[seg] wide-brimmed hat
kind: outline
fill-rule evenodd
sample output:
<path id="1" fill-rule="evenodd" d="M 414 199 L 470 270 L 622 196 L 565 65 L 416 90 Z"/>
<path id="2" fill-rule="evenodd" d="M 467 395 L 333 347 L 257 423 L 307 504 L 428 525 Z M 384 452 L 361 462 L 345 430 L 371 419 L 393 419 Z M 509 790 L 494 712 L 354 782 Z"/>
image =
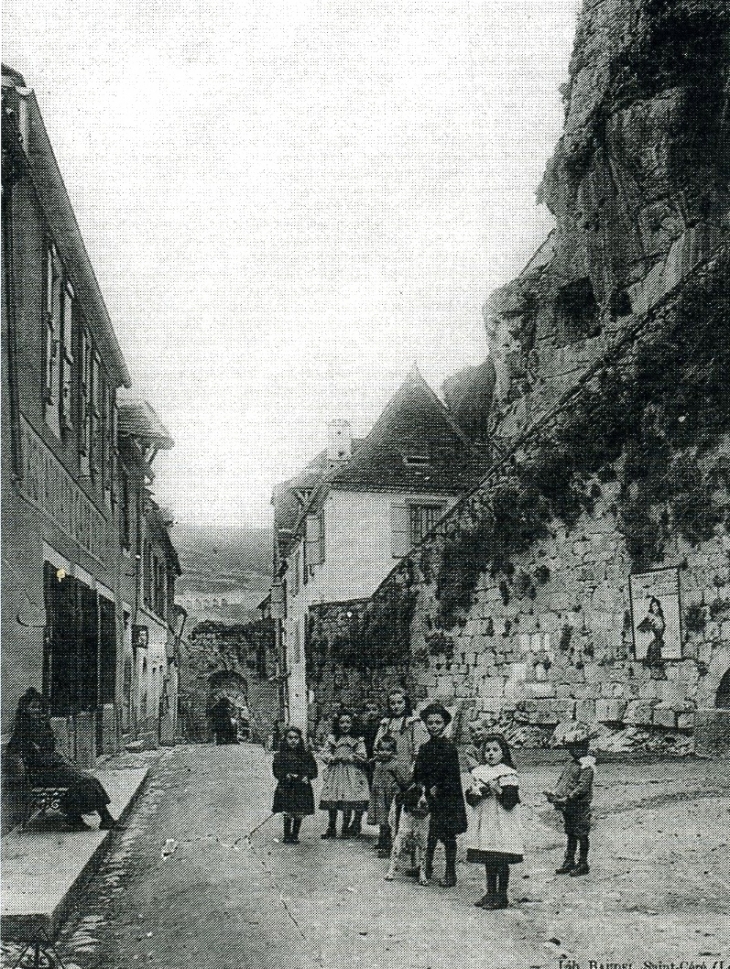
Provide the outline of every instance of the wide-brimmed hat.
<path id="1" fill-rule="evenodd" d="M 443 718 L 446 725 L 450 723 L 452 719 L 451 715 L 445 707 L 438 703 L 431 703 L 420 711 L 420 717 L 425 724 L 428 716 L 431 715 L 438 714 Z"/>

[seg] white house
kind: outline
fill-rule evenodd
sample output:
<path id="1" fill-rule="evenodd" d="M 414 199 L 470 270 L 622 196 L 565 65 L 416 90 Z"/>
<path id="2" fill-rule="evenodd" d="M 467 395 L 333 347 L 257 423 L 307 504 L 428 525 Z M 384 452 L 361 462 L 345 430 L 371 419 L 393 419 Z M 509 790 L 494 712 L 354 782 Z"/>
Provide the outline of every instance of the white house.
<path id="1" fill-rule="evenodd" d="M 282 641 L 288 676 L 289 714 L 291 721 L 306 730 L 308 705 L 305 656 L 307 612 L 312 605 L 368 599 L 400 558 L 430 530 L 459 496 L 477 483 L 484 466 L 483 454 L 466 436 L 414 366 L 365 439 L 352 439 L 348 421 L 336 421 L 329 426 L 328 445 L 299 475 L 276 488 L 272 500 L 275 507 L 275 577 L 281 577 L 284 585 L 284 618 L 282 622 Z"/>

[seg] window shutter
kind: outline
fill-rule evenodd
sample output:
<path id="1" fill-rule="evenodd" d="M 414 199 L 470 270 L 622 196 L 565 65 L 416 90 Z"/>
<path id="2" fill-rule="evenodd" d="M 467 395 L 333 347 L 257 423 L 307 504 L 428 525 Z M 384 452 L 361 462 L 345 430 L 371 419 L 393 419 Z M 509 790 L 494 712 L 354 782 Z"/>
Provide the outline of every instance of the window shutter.
<path id="1" fill-rule="evenodd" d="M 403 557 L 408 551 L 410 546 L 409 537 L 409 511 L 407 503 L 399 503 L 393 502 L 391 505 L 391 535 L 392 555 L 395 557 Z"/>
<path id="2" fill-rule="evenodd" d="M 322 563 L 320 538 L 321 536 L 321 531 L 320 527 L 321 523 L 319 515 L 315 514 L 308 514 L 306 521 L 306 560 L 309 565 L 318 565 Z"/>
<path id="3" fill-rule="evenodd" d="M 62 341 L 63 349 L 60 363 L 62 368 L 61 389 L 61 420 L 63 430 L 68 430 L 73 426 L 72 403 L 72 387 L 74 359 L 73 355 L 74 295 L 71 284 L 67 282 L 64 292 L 62 331 Z"/>

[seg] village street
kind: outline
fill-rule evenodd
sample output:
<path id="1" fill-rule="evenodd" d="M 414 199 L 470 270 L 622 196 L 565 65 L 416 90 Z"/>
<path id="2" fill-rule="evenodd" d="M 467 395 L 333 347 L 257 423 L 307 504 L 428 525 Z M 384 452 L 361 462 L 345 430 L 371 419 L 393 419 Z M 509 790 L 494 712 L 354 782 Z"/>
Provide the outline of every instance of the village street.
<path id="1" fill-rule="evenodd" d="M 563 956 L 588 969 L 589 961 L 651 963 L 730 964 L 728 837 L 730 783 L 727 760 L 665 760 L 599 764 L 595 802 L 596 818 L 591 875 L 576 880 L 552 874 L 562 857 L 563 839 L 555 817 L 539 792 L 554 782 L 563 752 L 517 752 L 523 780 L 529 853 L 524 865 L 513 867 L 512 908 L 492 914 L 472 906 L 483 890 L 478 866 L 458 863 L 458 888 L 420 887 L 399 874 L 391 884 L 382 880 L 386 863 L 375 856 L 372 828 L 361 841 L 322 841 L 323 815 L 305 820 L 300 846 L 281 845 L 281 818 L 268 816 L 271 796 L 270 756 L 257 746 L 180 746 L 161 754 L 143 794 L 60 935 L 59 950 L 64 959 L 86 969 L 108 969 L 141 965 L 180 969 L 344 969 L 348 967 L 434 967 L 558 967 Z M 439 877 L 443 858 L 437 853 L 436 873 Z"/>

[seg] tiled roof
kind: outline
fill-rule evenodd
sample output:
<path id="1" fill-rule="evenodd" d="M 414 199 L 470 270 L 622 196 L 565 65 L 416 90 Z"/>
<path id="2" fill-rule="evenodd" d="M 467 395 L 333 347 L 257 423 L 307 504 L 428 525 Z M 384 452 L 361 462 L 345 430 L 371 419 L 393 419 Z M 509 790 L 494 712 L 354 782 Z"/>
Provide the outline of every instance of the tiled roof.
<path id="1" fill-rule="evenodd" d="M 327 453 L 325 449 L 317 455 L 299 474 L 275 487 L 272 502 L 274 506 L 274 532 L 283 543 L 293 534 L 300 516 L 301 508 L 301 502 L 297 497 L 297 493 L 309 492 L 320 484 L 326 474 L 327 466 Z"/>
<path id="2" fill-rule="evenodd" d="M 129 401 L 119 403 L 119 416 L 118 425 L 120 434 L 150 440 L 158 449 L 169 450 L 174 446 L 174 442 L 170 434 L 150 404 L 145 401 Z"/>
<path id="3" fill-rule="evenodd" d="M 329 486 L 337 489 L 378 491 L 389 490 L 441 493 L 461 493 L 478 483 L 483 466 L 482 458 L 415 366 L 387 406 L 358 450 L 346 464 L 336 469 L 328 479 Z"/>

